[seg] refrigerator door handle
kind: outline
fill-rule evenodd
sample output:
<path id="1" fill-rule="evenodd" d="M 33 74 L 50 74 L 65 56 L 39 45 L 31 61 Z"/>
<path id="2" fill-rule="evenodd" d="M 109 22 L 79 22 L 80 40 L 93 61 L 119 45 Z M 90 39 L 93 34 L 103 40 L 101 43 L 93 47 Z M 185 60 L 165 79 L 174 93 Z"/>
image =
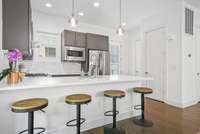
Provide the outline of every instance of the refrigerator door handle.
<path id="1" fill-rule="evenodd" d="M 103 62 L 103 56 L 101 52 L 99 55 L 99 69 L 98 74 L 101 75 L 103 74 L 103 64 L 102 66 Z"/>

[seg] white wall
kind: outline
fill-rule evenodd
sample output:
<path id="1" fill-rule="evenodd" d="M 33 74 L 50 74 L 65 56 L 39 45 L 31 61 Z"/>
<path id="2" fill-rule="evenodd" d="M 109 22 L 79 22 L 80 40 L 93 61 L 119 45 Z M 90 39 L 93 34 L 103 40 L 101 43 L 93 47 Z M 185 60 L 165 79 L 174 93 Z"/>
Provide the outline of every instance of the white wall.
<path id="1" fill-rule="evenodd" d="M 166 36 L 167 45 L 166 43 L 167 55 L 167 85 L 166 98 L 165 102 L 176 106 L 182 106 L 181 75 L 181 21 L 182 23 L 181 17 L 182 5 L 181 1 L 177 0 L 166 0 L 162 10 L 156 11 L 159 13 L 158 14 L 148 18 L 142 20 L 138 26 L 140 27 L 140 30 L 137 30 L 139 33 L 130 34 L 131 46 L 135 45 L 135 39 L 137 40 L 138 37 L 132 37 L 132 35 L 135 36 L 140 36 L 139 38 L 141 41 L 144 46 L 145 38 L 144 40 L 145 32 L 158 28 L 163 27 L 167 28 L 166 29 L 166 33 L 167 37 Z M 172 40 L 168 40 L 169 36 L 170 38 L 172 36 L 176 37 Z M 129 72 L 134 72 L 129 69 Z M 133 62 L 132 60 L 128 62 Z M 142 64 L 145 62 L 141 62 Z M 136 50 L 131 50 L 134 51 Z"/>
<path id="2" fill-rule="evenodd" d="M 189 5 L 188 3 L 186 3 L 190 1 L 184 2 L 183 1 L 182 16 L 182 57 L 182 94 L 183 106 L 187 106 L 189 105 L 196 104 L 199 100 L 198 101 L 197 87 L 195 87 L 196 77 L 196 61 L 195 57 L 196 53 L 195 49 L 196 47 L 196 28 L 199 28 L 200 26 L 200 14 L 199 9 L 197 9 L 194 7 L 195 5 L 196 4 L 191 1 Z M 185 19 L 184 12 L 185 7 L 190 9 L 194 11 L 194 34 L 193 36 L 186 34 L 185 33 L 184 25 L 185 25 L 184 17 Z M 188 57 L 189 54 L 191 54 L 191 57 Z"/>
<path id="3" fill-rule="evenodd" d="M 165 27 L 167 36 L 166 35 L 167 47 L 167 89 L 166 98 L 165 102 L 172 105 L 180 107 L 186 107 L 195 104 L 199 101 L 198 98 L 200 95 L 197 95 L 198 89 L 196 86 L 196 61 L 195 57 L 196 53 L 195 48 L 196 42 L 196 28 L 200 28 L 200 7 L 197 8 L 196 1 L 185 0 L 179 1 L 170 0 L 165 2 L 165 6 L 162 10 L 158 11 L 159 14 L 153 16 L 143 20 L 137 27 L 140 27 L 135 30 L 135 28 L 129 32 L 130 51 L 130 55 L 132 58 L 135 54 L 131 53 L 136 51 L 136 40 L 140 40 L 143 49 L 140 53 L 145 54 L 145 47 L 143 47 L 145 43 L 144 35 L 146 31 L 161 27 Z M 189 35 L 185 33 L 184 24 L 185 26 L 185 20 L 184 11 L 185 7 L 189 8 L 194 10 L 194 36 Z M 130 65 L 129 72 L 134 75 L 138 65 L 137 58 L 129 59 Z M 144 61 L 139 63 L 145 66 Z M 142 69 L 144 75 L 145 70 L 146 69 Z M 140 58 L 140 60 L 145 60 L 144 58 Z M 171 37 L 176 37 L 172 40 Z M 191 54 L 191 57 L 188 56 Z M 135 65 L 135 71 L 134 68 Z"/>
<path id="4" fill-rule="evenodd" d="M 0 49 L 2 49 L 2 0 L 0 0 Z"/>

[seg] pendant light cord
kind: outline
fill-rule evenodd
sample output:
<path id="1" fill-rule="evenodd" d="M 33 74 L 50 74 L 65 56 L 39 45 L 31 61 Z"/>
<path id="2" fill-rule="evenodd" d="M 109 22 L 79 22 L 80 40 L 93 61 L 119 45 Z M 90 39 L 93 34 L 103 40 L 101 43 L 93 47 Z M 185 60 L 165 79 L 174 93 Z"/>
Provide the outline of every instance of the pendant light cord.
<path id="1" fill-rule="evenodd" d="M 75 0 L 72 0 L 72 16 L 74 16 L 74 15 L 75 10 L 74 12 L 75 5 Z"/>
<path id="2" fill-rule="evenodd" d="M 120 26 L 122 22 L 122 0 L 120 0 Z"/>

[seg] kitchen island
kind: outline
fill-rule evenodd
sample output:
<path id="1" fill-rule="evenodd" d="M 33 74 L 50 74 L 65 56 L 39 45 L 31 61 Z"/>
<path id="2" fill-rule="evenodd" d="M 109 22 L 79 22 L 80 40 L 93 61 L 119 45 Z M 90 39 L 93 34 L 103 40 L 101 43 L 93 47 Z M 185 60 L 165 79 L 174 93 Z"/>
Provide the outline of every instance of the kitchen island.
<path id="1" fill-rule="evenodd" d="M 112 99 L 103 97 L 103 91 L 113 89 L 118 89 L 126 91 L 126 97 L 122 99 L 117 101 L 117 108 L 120 113 L 118 116 L 118 120 L 126 119 L 140 114 L 140 111 L 133 110 L 134 105 L 140 104 L 140 95 L 133 93 L 132 88 L 139 86 L 146 86 L 152 78 L 121 75 L 116 75 L 114 76 L 108 76 L 86 77 L 65 77 L 59 78 L 45 77 L 29 78 L 25 78 L 23 82 L 19 84 L 15 85 L 0 84 L 0 96 L 1 100 L 0 107 L 0 133 L 5 134 L 15 134 L 27 128 L 27 114 L 16 114 L 11 111 L 10 106 L 13 102 L 24 99 L 35 98 L 47 98 L 49 101 L 49 106 L 43 110 L 46 112 L 39 111 L 35 112 L 35 127 L 41 126 L 46 128 L 49 134 L 75 134 L 75 128 L 70 128 L 65 126 L 66 122 L 76 117 L 76 107 L 69 105 L 65 103 L 65 96 L 70 94 L 83 93 L 90 94 L 92 97 L 92 102 L 87 105 L 82 105 L 82 116 L 86 119 L 86 123 L 82 127 L 83 131 L 111 123 L 112 119 L 109 117 L 104 117 L 104 112 L 112 109 Z"/>

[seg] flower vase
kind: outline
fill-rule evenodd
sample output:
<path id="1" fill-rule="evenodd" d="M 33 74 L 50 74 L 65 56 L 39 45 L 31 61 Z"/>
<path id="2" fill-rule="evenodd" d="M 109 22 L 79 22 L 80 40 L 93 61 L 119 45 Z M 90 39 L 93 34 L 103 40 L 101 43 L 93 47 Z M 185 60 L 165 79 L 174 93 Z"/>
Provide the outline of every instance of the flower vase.
<path id="1" fill-rule="evenodd" d="M 15 71 L 13 71 L 9 73 L 7 77 L 7 83 L 10 84 L 18 84 L 20 81 L 21 83 L 21 81 L 20 77 L 19 72 Z"/>

